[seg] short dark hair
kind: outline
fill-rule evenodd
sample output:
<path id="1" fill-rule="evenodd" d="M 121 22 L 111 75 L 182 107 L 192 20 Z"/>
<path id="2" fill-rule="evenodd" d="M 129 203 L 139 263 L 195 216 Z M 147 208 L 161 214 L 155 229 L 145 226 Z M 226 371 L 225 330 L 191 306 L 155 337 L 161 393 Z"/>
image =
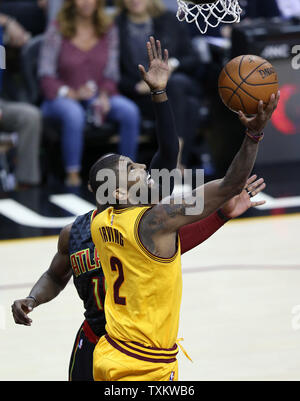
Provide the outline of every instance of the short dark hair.
<path id="1" fill-rule="evenodd" d="M 98 188 L 105 182 L 99 181 L 97 179 L 97 174 L 100 170 L 105 169 L 111 169 L 115 171 L 117 171 L 119 161 L 121 156 L 117 154 L 106 154 L 96 161 L 92 167 L 91 168 L 89 174 L 89 183 L 94 194 L 95 195 L 96 195 Z"/>

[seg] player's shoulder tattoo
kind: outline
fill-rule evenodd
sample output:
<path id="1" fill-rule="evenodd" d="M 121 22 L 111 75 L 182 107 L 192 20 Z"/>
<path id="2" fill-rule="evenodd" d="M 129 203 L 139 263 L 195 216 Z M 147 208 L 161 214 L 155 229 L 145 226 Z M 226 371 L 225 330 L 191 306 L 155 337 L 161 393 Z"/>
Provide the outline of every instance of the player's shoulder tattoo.
<path id="1" fill-rule="evenodd" d="M 154 237 L 157 233 L 165 231 L 170 223 L 170 219 L 175 219 L 176 217 L 185 215 L 185 210 L 186 206 L 183 204 L 160 204 L 146 212 L 141 221 L 139 234 L 144 246 L 151 252 L 155 254 L 156 252 Z"/>

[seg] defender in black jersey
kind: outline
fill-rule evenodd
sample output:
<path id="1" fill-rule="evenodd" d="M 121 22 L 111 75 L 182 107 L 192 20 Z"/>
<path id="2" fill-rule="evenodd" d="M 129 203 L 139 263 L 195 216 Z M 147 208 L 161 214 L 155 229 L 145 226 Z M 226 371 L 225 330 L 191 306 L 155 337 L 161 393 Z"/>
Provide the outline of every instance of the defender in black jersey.
<path id="1" fill-rule="evenodd" d="M 69 380 L 80 380 L 89 381 L 93 380 L 92 371 L 93 357 L 93 350 L 99 339 L 105 332 L 105 323 L 106 325 L 104 310 L 105 288 L 105 281 L 97 251 L 92 241 L 90 229 L 90 225 L 93 217 L 96 211 L 92 211 L 82 216 L 79 216 L 72 225 L 69 235 L 69 254 L 74 283 L 79 296 L 83 301 L 85 312 L 84 311 L 85 320 L 80 328 L 76 338 L 71 357 L 69 368 Z"/>
<path id="2" fill-rule="evenodd" d="M 76 218 L 75 222 L 62 230 L 59 237 L 57 252 L 53 259 L 49 268 L 35 284 L 27 298 L 15 301 L 11 308 L 16 323 L 31 326 L 32 320 L 27 316 L 34 308 L 55 298 L 66 286 L 72 276 L 77 291 L 84 304 L 85 312 L 85 319 L 76 336 L 69 367 L 69 380 L 89 381 L 93 380 L 93 352 L 99 338 L 105 334 L 105 316 L 104 311 L 105 289 L 105 283 L 100 261 L 102 255 L 98 255 L 91 238 L 90 225 L 96 210 Z M 258 180 L 253 175 L 247 183 L 247 191 L 243 191 L 241 195 L 228 202 L 220 212 L 194 224 L 182 228 L 179 233 L 182 246 L 182 253 L 188 251 L 201 243 L 219 229 L 229 218 L 237 217 L 253 206 L 259 206 L 262 202 L 251 203 L 248 193 L 250 192 L 253 197 L 265 187 L 262 179 Z M 156 116 L 157 130 L 157 137 L 159 148 L 152 160 L 149 170 L 166 168 L 170 170 L 176 168 L 179 149 L 178 139 L 172 113 L 165 93 L 159 93 L 152 96 Z M 152 81 L 148 82 L 148 75 L 144 73 L 144 79 L 154 91 L 156 80 L 167 83 L 168 77 L 168 68 L 166 63 L 156 54 L 150 62 L 149 73 L 152 72 Z M 154 39 L 151 38 L 152 49 L 155 45 Z M 159 41 L 156 45 L 160 47 Z"/>
<path id="3" fill-rule="evenodd" d="M 105 296 L 105 281 L 102 273 L 100 261 L 95 247 L 91 238 L 90 225 L 96 211 L 92 211 L 84 215 L 77 217 L 70 230 L 69 245 L 70 264 L 72 268 L 74 284 L 77 290 L 79 297 L 83 300 L 85 312 L 84 315 L 93 332 L 98 336 L 102 335 L 105 329 L 105 318 L 103 313 L 104 307 L 103 303 Z"/>
<path id="4" fill-rule="evenodd" d="M 71 357 L 69 369 L 69 380 L 93 380 L 92 374 L 93 368 L 92 363 L 93 351 L 99 337 L 105 334 L 105 316 L 104 311 L 105 283 L 100 261 L 91 238 L 90 225 L 94 210 L 77 218 L 74 223 L 64 228 L 60 234 L 58 244 L 58 251 L 53 260 L 49 269 L 45 272 L 32 289 L 27 299 L 14 302 L 12 309 L 16 323 L 30 325 L 31 321 L 27 315 L 33 308 L 54 298 L 63 290 L 72 276 L 77 291 L 84 304 L 85 312 L 85 320 L 80 328 L 76 337 Z M 156 115 L 158 150 L 152 160 L 149 170 L 166 168 L 170 170 L 176 169 L 179 151 L 179 142 L 170 106 L 165 91 L 151 94 Z M 162 58 L 160 42 L 151 38 L 147 45 L 148 54 L 151 51 L 151 57 L 149 61 L 149 71 L 141 70 L 146 82 L 150 87 L 155 93 L 157 84 L 167 86 L 169 76 L 168 59 L 167 51 L 165 51 L 165 59 Z M 151 50 L 155 47 L 155 55 Z"/>

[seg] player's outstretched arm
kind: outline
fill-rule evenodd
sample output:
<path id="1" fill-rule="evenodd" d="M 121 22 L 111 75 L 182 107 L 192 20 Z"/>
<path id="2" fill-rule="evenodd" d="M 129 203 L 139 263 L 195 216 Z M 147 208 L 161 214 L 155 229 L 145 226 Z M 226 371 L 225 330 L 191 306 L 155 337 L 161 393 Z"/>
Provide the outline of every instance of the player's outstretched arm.
<path id="1" fill-rule="evenodd" d="M 175 233 L 182 227 L 200 220 L 207 217 L 221 207 L 232 198 L 238 195 L 242 192 L 254 165 L 258 151 L 259 141 L 262 132 L 277 106 L 280 94 L 278 92 L 277 96 L 272 95 L 269 105 L 264 109 L 260 101 L 257 117 L 248 118 L 242 113 L 240 113 L 241 122 L 244 124 L 248 131 L 240 150 L 234 159 L 224 178 L 210 182 L 201 187 L 197 188 L 190 196 L 180 199 L 173 197 L 169 200 L 168 205 L 162 202 L 151 209 L 144 217 L 141 223 L 141 235 L 147 242 L 147 238 L 151 238 L 151 247 L 153 252 L 153 243 L 161 241 L 162 236 L 169 234 Z"/>
<path id="2" fill-rule="evenodd" d="M 72 271 L 69 259 L 69 238 L 72 225 L 69 225 L 61 231 L 58 242 L 58 250 L 51 263 L 49 268 L 40 278 L 31 290 L 28 298 L 17 300 L 12 304 L 12 312 L 15 322 L 15 323 L 30 326 L 33 321 L 27 316 L 33 309 L 39 305 L 50 301 L 56 297 L 66 286 L 72 275 Z"/>
<path id="3" fill-rule="evenodd" d="M 179 140 L 172 110 L 168 101 L 168 97 L 166 91 L 168 80 L 169 80 L 170 72 L 168 61 L 168 50 L 162 50 L 160 41 L 151 36 L 147 44 L 147 48 L 149 63 L 149 67 L 147 72 L 144 66 L 139 65 L 139 69 L 143 80 L 149 87 L 151 91 L 156 124 L 156 133 L 158 145 L 158 149 L 153 158 L 150 164 L 149 170 L 154 169 L 165 169 L 172 170 L 177 167 L 177 163 L 179 151 Z"/>

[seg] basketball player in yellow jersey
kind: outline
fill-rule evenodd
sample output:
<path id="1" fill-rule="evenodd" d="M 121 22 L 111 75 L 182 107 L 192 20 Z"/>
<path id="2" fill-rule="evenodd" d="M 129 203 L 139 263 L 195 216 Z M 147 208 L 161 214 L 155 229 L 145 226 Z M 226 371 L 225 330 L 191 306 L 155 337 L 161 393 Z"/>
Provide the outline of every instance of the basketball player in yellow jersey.
<path id="1" fill-rule="evenodd" d="M 242 191 L 254 165 L 258 149 L 258 145 L 263 136 L 262 132 L 277 105 L 279 98 L 278 94 L 272 97 L 266 109 L 260 104 L 257 116 L 248 119 L 241 113 L 240 118 L 247 130 L 242 146 L 232 163 L 225 177 L 198 188 L 185 197 L 170 197 L 169 202 L 161 202 L 157 204 L 136 204 L 133 188 L 141 193 L 148 190 L 152 184 L 145 165 L 135 163 L 127 157 L 116 155 L 110 155 L 97 161 L 90 171 L 90 184 L 97 200 L 98 212 L 91 225 L 92 238 L 96 246 L 107 283 L 107 289 L 105 302 L 106 326 L 107 334 L 100 339 L 94 351 L 94 379 L 102 381 L 121 381 L 144 380 L 157 381 L 178 380 L 177 358 L 178 348 L 176 343 L 178 330 L 182 289 L 180 250 L 180 244 L 177 232 L 183 226 L 201 220 L 217 210 L 230 199 Z M 151 38 L 147 45 L 150 63 L 149 72 L 140 66 L 143 77 L 150 87 L 153 96 L 160 96 L 162 101 L 168 99 L 165 90 L 168 78 L 167 51 L 163 59 L 159 42 Z M 103 177 L 108 170 L 114 172 L 116 179 L 116 186 L 111 188 Z M 202 200 L 202 207 L 198 210 L 197 203 Z M 110 201 L 105 200 L 104 193 Z"/>

